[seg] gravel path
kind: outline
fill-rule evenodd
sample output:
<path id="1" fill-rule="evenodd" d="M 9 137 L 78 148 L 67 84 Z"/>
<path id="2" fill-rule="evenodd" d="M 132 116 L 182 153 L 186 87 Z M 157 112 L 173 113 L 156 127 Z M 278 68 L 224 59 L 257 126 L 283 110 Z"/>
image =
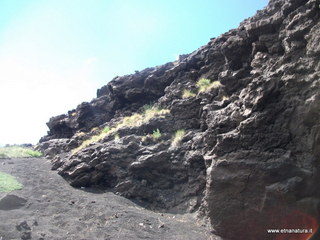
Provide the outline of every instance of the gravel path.
<path id="1" fill-rule="evenodd" d="M 48 160 L 41 158 L 30 158 L 28 159 L 0 159 L 0 171 L 8 173 L 14 176 L 24 185 L 24 189 L 6 193 L 0 193 L 0 240 L 25 239 L 59 239 L 63 240 L 72 239 L 81 240 L 88 239 L 119 239 L 124 240 L 135 239 L 192 240 L 219 239 L 210 237 L 203 224 L 190 214 L 180 215 L 153 212 L 145 209 L 129 200 L 109 192 L 105 192 L 89 189 L 74 189 L 55 172 L 50 170 L 50 164 Z"/>

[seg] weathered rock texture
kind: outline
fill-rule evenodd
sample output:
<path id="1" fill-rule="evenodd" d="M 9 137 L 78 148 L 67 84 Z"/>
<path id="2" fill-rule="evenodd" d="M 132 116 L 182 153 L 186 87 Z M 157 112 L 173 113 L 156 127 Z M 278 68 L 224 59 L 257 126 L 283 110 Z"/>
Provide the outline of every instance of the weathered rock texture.
<path id="1" fill-rule="evenodd" d="M 74 186 L 102 185 L 129 198 L 138 198 L 145 201 L 148 207 L 177 212 L 199 210 L 210 219 L 214 231 L 224 239 L 288 239 L 285 234 L 279 235 L 267 234 L 267 228 L 306 228 L 316 230 L 320 215 L 319 161 L 320 149 L 320 18 L 319 0 L 270 0 L 269 5 L 254 16 L 242 22 L 238 28 L 231 30 L 190 54 L 181 56 L 178 61 L 114 79 L 98 91 L 97 98 L 89 103 L 83 103 L 66 115 L 51 118 L 48 124 L 50 131 L 41 141 L 39 147 L 53 157 L 53 167 Z M 96 134 L 105 126 L 115 127 L 123 117 L 142 111 L 142 105 L 154 102 L 158 107 L 168 109 L 170 113 L 152 118 L 139 126 L 118 128 L 116 139 L 112 134 L 74 153 L 69 151 L 78 146 L 85 140 Z M 220 82 L 220 86 L 187 98 L 182 98 L 183 90 L 197 91 L 196 83 L 201 77 Z M 171 138 L 177 129 L 184 129 L 186 133 L 179 144 L 171 146 Z M 145 136 L 157 129 L 162 133 L 160 140 Z"/>

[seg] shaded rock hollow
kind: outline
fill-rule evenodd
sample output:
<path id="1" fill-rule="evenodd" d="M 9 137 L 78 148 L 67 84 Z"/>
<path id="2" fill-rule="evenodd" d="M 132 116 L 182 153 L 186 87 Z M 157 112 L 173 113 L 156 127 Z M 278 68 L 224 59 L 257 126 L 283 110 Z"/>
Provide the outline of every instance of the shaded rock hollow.
<path id="1" fill-rule="evenodd" d="M 268 6 L 252 17 L 243 21 L 237 29 L 233 29 L 217 38 L 211 39 L 209 43 L 190 54 L 180 56 L 179 60 L 132 74 L 115 78 L 96 92 L 98 97 L 87 103 L 83 103 L 67 114 L 51 118 L 48 124 L 49 130 L 48 135 L 42 138 L 38 146 L 47 156 L 52 158 L 53 167 L 75 187 L 99 185 L 132 199 L 140 199 L 148 208 L 179 213 L 199 211 L 200 215 L 209 218 L 213 231 L 224 239 L 275 239 L 275 235 L 266 234 L 268 228 L 311 228 L 316 231 L 320 215 L 319 195 L 320 191 L 317 185 L 319 180 L 320 126 L 319 118 L 320 100 L 320 43 L 319 0 L 270 0 Z M 215 86 L 199 93 L 197 82 L 203 78 L 216 82 Z M 146 115 L 145 104 L 152 104 L 158 112 L 148 119 Z M 178 129 L 185 131 L 178 144 L 172 144 L 172 138 Z M 123 124 L 133 116 L 141 117 L 133 123 Z M 84 148 L 83 142 L 101 136 Z M 194 95 L 182 97 L 185 90 L 193 91 Z M 151 135 L 156 131 L 162 132 L 159 139 Z M 101 134 L 107 128 L 112 131 Z M 160 109 L 167 109 L 161 113 Z"/>

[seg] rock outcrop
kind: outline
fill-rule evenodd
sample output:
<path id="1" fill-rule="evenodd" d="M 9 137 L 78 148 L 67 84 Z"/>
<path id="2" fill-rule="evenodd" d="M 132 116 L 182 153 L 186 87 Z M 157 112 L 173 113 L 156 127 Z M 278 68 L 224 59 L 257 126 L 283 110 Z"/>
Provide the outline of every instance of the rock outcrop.
<path id="1" fill-rule="evenodd" d="M 320 189 L 317 184 L 320 179 L 319 165 L 320 143 L 320 21 L 319 0 L 270 0 L 269 5 L 251 18 L 244 20 L 237 29 L 233 29 L 217 38 L 211 39 L 209 43 L 190 54 L 181 56 L 177 61 L 122 77 L 117 77 L 99 90 L 95 99 L 89 103 L 83 103 L 66 115 L 51 118 L 48 124 L 50 130 L 37 147 L 52 157 L 53 167 L 76 188 L 96 185 L 104 186 L 123 196 L 144 201 L 147 207 L 175 212 L 198 211 L 209 218 L 214 231 L 224 239 L 285 239 L 286 234 L 268 234 L 266 229 L 299 228 L 317 230 L 320 214 Z M 199 79 L 211 79 L 210 87 L 199 90 Z M 154 104 L 152 116 L 148 116 L 145 104 Z M 301 239 L 306 239 L 312 233 L 304 233 Z"/>

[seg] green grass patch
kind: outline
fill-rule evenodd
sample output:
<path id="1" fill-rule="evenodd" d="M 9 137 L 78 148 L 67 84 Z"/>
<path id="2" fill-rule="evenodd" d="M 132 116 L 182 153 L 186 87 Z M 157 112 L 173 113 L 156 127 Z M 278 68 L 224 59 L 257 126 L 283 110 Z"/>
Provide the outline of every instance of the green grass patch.
<path id="1" fill-rule="evenodd" d="M 14 190 L 17 190 L 22 189 L 23 185 L 17 181 L 15 177 L 11 175 L 6 173 L 0 172 L 0 192 L 10 192 Z"/>
<path id="2" fill-rule="evenodd" d="M 8 147 L 0 147 L 0 157 L 3 158 L 16 158 L 35 157 L 41 157 L 42 155 L 42 153 L 37 151 L 35 151 L 29 148 L 17 146 L 10 146 Z"/>
<path id="3" fill-rule="evenodd" d="M 177 130 L 174 135 L 171 142 L 171 146 L 174 147 L 178 146 L 183 138 L 186 132 L 184 131 L 186 130 L 181 129 L 179 130 Z"/>

